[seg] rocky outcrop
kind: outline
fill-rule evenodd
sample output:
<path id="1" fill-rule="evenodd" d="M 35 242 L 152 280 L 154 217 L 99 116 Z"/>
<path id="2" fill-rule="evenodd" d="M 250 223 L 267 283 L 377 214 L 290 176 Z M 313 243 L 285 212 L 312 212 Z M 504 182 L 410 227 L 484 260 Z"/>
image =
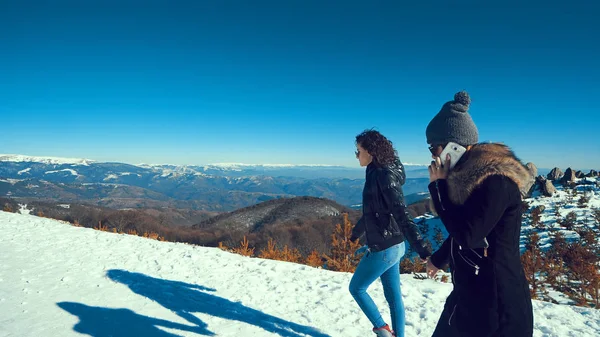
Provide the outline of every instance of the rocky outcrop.
<path id="1" fill-rule="evenodd" d="M 530 174 L 530 179 L 528 183 L 527 182 L 527 186 L 531 186 L 530 187 L 525 196 L 527 198 L 531 197 L 532 194 L 536 187 L 536 178 L 538 170 L 535 164 L 531 162 L 530 162 L 526 164 L 526 166 Z"/>
<path id="2" fill-rule="evenodd" d="M 550 197 L 554 195 L 557 191 L 551 180 L 547 179 L 541 175 L 537 177 L 536 182 L 539 189 L 544 196 Z"/>
<path id="3" fill-rule="evenodd" d="M 553 168 L 547 176 L 548 179 L 552 181 L 555 181 L 561 179 L 564 175 L 564 174 L 560 168 L 556 167 L 554 168 Z"/>
<path id="4" fill-rule="evenodd" d="M 534 163 L 530 162 L 529 161 L 526 165 L 530 172 L 533 177 L 537 177 L 538 175 L 538 169 Z"/>
<path id="5" fill-rule="evenodd" d="M 565 172 L 563 178 L 562 176 L 561 182 L 564 184 L 572 183 L 575 182 L 576 178 L 577 178 L 574 170 L 572 170 L 569 166 Z"/>

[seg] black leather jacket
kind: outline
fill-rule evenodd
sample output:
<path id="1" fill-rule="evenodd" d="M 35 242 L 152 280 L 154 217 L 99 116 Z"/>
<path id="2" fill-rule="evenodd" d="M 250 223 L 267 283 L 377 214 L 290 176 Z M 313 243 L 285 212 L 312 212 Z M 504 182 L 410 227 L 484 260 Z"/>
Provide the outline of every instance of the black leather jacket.
<path id="1" fill-rule="evenodd" d="M 380 251 L 402 242 L 406 239 L 422 259 L 431 255 L 430 251 L 425 245 L 416 225 L 406 208 L 402 187 L 405 182 L 405 174 L 403 165 L 399 161 L 394 164 L 385 167 L 373 162 L 367 166 L 365 183 L 363 191 L 363 214 L 353 230 L 351 240 L 354 241 L 366 233 L 366 241 L 369 248 L 374 251 Z"/>

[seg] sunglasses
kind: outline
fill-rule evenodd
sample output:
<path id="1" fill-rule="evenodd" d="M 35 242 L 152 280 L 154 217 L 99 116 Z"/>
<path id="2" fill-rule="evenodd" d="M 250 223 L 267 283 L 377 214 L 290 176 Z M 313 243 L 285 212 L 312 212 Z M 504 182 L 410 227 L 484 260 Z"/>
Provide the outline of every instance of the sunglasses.
<path id="1" fill-rule="evenodd" d="M 356 157 L 359 157 L 360 153 L 360 150 L 356 150 L 355 153 Z"/>
<path id="2" fill-rule="evenodd" d="M 437 155 L 438 150 L 440 147 L 443 148 L 447 145 L 445 144 L 433 144 L 428 147 L 432 155 Z"/>

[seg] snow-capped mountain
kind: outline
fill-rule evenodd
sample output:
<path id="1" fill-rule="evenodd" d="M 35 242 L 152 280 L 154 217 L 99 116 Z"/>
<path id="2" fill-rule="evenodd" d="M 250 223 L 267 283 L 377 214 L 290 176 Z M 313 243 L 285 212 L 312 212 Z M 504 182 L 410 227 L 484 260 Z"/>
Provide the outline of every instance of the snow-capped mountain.
<path id="1" fill-rule="evenodd" d="M 23 155 L 0 154 L 0 162 L 4 161 L 7 162 L 18 162 L 39 163 L 55 165 L 63 165 L 67 164 L 76 165 L 88 165 L 95 162 L 95 161 L 87 159 L 70 158 L 54 157 L 29 156 Z"/>
<path id="2" fill-rule="evenodd" d="M 160 165 L 93 162 L 85 159 L 68 159 L 3 155 L 0 159 L 0 195 L 22 198 L 51 199 L 61 202 L 87 201 L 103 206 L 119 208 L 138 207 L 140 200 L 149 199 L 170 207 L 188 208 L 216 211 L 227 211 L 252 205 L 269 199 L 291 196 L 309 196 L 329 198 L 344 205 L 360 204 L 364 177 L 364 169 L 335 166 L 259 165 L 228 164 L 196 166 L 186 165 Z M 408 179 L 404 193 L 409 194 L 426 191 L 427 178 Z M 418 166 L 406 166 L 414 169 Z"/>
<path id="3" fill-rule="evenodd" d="M 132 164 L 109 162 L 99 162 L 87 159 L 32 156 L 20 155 L 0 154 L 0 162 L 27 163 L 33 163 L 53 165 L 70 165 L 75 166 L 95 164 L 116 164 L 125 165 L 158 171 L 162 170 L 165 175 L 172 173 L 189 173 L 225 176 L 240 176 L 257 175 L 284 176 L 306 178 L 347 178 L 352 179 L 364 177 L 364 168 L 333 165 L 311 164 L 256 164 L 234 163 L 216 163 L 201 165 L 147 164 L 149 163 Z M 404 163 L 405 169 L 410 179 L 413 172 L 426 170 L 427 165 L 410 163 Z M 421 177 L 421 172 L 419 172 L 417 177 Z"/>

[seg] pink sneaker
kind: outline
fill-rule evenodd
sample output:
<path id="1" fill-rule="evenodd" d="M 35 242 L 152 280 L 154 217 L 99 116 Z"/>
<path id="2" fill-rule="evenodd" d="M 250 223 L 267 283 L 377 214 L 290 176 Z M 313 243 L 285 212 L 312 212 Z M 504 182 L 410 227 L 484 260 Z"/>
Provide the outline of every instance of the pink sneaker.
<path id="1" fill-rule="evenodd" d="M 386 324 L 385 326 L 378 328 L 373 328 L 373 332 L 378 336 L 376 337 L 395 337 L 395 335 L 390 328 L 389 325 Z"/>

